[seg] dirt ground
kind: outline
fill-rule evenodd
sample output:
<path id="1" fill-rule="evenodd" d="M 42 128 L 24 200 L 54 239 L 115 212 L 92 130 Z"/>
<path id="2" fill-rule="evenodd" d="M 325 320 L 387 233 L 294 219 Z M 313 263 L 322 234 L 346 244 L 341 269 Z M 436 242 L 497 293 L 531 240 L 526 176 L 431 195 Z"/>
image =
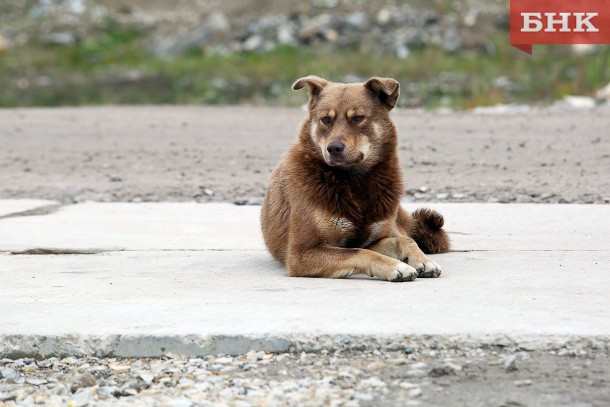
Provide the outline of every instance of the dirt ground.
<path id="1" fill-rule="evenodd" d="M 306 113 L 300 109 L 248 107 L 152 107 L 103 107 L 0 110 L 0 198 L 46 198 L 59 200 L 66 204 L 88 200 L 103 201 L 231 201 L 256 204 L 264 194 L 270 173 L 296 135 L 298 127 Z M 406 179 L 408 201 L 610 203 L 610 110 L 606 110 L 565 112 L 533 111 L 523 114 L 504 114 L 440 113 L 404 110 L 392 113 L 400 133 L 400 156 Z"/>

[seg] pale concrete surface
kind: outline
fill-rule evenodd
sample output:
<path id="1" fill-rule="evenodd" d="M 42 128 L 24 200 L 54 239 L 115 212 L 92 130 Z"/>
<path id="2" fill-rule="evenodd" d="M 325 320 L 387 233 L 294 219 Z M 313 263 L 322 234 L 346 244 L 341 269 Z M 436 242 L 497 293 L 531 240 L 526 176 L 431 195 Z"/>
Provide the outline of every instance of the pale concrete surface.
<path id="1" fill-rule="evenodd" d="M 158 355 L 168 350 L 196 354 L 220 350 L 230 353 L 252 348 L 283 349 L 290 343 L 286 338 L 343 335 L 366 335 L 378 337 L 432 334 L 486 336 L 609 336 L 610 231 L 610 206 L 449 204 L 429 205 L 443 212 L 454 243 L 454 252 L 433 257 L 444 268 L 441 279 L 419 279 L 411 283 L 391 283 L 361 278 L 330 280 L 286 277 L 286 271 L 265 252 L 258 227 L 259 207 L 243 207 L 226 204 L 152 204 L 92 203 L 63 207 L 49 215 L 0 218 L 0 324 L 0 355 L 27 349 L 32 352 L 77 354 L 90 352 L 129 355 Z M 59 253 L 100 252 L 99 254 L 23 255 L 10 254 L 35 249 L 52 249 Z M 0 208 L 11 205 L 10 201 L 0 201 Z"/>
<path id="2" fill-rule="evenodd" d="M 0 251 L 17 251 L 38 248 L 85 250 L 241 250 L 264 249 L 259 227 L 259 207 L 226 204 L 168 203 L 89 203 L 61 207 L 53 215 L 16 217 L 1 220 Z M 610 250 L 607 234 L 610 229 L 610 206 L 604 205 L 470 204 L 405 204 L 406 209 L 412 210 L 418 207 L 432 207 L 445 215 L 447 229 L 451 234 L 454 250 Z M 0 201 L 0 207 L 10 201 Z"/>

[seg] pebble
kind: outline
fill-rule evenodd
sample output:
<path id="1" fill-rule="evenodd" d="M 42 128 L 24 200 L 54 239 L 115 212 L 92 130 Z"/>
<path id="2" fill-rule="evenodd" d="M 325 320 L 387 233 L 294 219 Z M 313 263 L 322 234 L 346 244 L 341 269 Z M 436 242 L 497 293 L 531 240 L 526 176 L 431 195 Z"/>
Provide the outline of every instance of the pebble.
<path id="1" fill-rule="evenodd" d="M 48 382 L 46 381 L 48 380 L 44 379 L 28 378 L 27 380 L 26 378 L 26 383 L 36 386 L 39 386 Z"/>
<path id="2" fill-rule="evenodd" d="M 146 385 L 148 385 L 152 384 L 153 381 L 155 376 L 153 374 L 147 373 L 141 373 L 140 372 L 139 377 Z"/>
<path id="3" fill-rule="evenodd" d="M 531 196 L 522 194 L 518 194 L 520 195 L 517 195 L 516 202 L 519 203 L 529 203 L 533 202 L 533 198 Z"/>
<path id="4" fill-rule="evenodd" d="M 518 387 L 520 387 L 531 386 L 533 383 L 533 381 L 529 379 L 525 379 L 527 380 L 520 380 L 514 381 L 514 385 Z"/>
<path id="5" fill-rule="evenodd" d="M 517 356 L 515 355 L 511 355 L 505 359 L 503 366 L 504 366 L 504 370 L 507 372 L 513 372 L 517 370 L 518 370 L 516 363 Z"/>

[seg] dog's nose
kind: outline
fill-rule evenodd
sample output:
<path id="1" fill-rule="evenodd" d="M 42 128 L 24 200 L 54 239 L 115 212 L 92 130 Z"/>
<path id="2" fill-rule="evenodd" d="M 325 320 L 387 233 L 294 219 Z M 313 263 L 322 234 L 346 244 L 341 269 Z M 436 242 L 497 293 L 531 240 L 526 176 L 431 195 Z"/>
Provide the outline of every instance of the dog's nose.
<path id="1" fill-rule="evenodd" d="M 343 153 L 343 152 L 345 148 L 345 144 L 341 141 L 335 140 L 336 141 L 332 141 L 327 147 L 327 150 L 330 155 L 331 153 L 331 156 L 337 156 Z"/>

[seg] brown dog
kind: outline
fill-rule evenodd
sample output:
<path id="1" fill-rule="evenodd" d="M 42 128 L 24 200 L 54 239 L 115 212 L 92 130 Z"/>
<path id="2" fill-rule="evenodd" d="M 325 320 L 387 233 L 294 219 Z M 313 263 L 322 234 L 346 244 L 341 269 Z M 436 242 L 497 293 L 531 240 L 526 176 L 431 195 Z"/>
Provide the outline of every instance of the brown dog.
<path id="1" fill-rule="evenodd" d="M 449 250 L 449 239 L 443 228 L 443 216 L 429 209 L 419 209 L 411 215 L 400 206 L 400 199 L 404 192 L 400 167 L 397 155 L 397 131 L 389 115 L 399 96 L 399 84 L 395 79 L 371 78 L 365 83 L 342 84 L 330 82 L 315 76 L 298 79 L 293 86 L 294 91 L 307 86 L 309 90 L 309 112 L 298 137 L 274 172 L 261 209 L 261 225 L 266 245 L 273 257 L 285 264 L 291 276 L 338 278 L 358 274 L 365 274 L 391 281 L 410 281 L 418 277 L 440 277 L 441 268 L 423 254 L 422 249 L 428 253 L 441 253 Z"/>

